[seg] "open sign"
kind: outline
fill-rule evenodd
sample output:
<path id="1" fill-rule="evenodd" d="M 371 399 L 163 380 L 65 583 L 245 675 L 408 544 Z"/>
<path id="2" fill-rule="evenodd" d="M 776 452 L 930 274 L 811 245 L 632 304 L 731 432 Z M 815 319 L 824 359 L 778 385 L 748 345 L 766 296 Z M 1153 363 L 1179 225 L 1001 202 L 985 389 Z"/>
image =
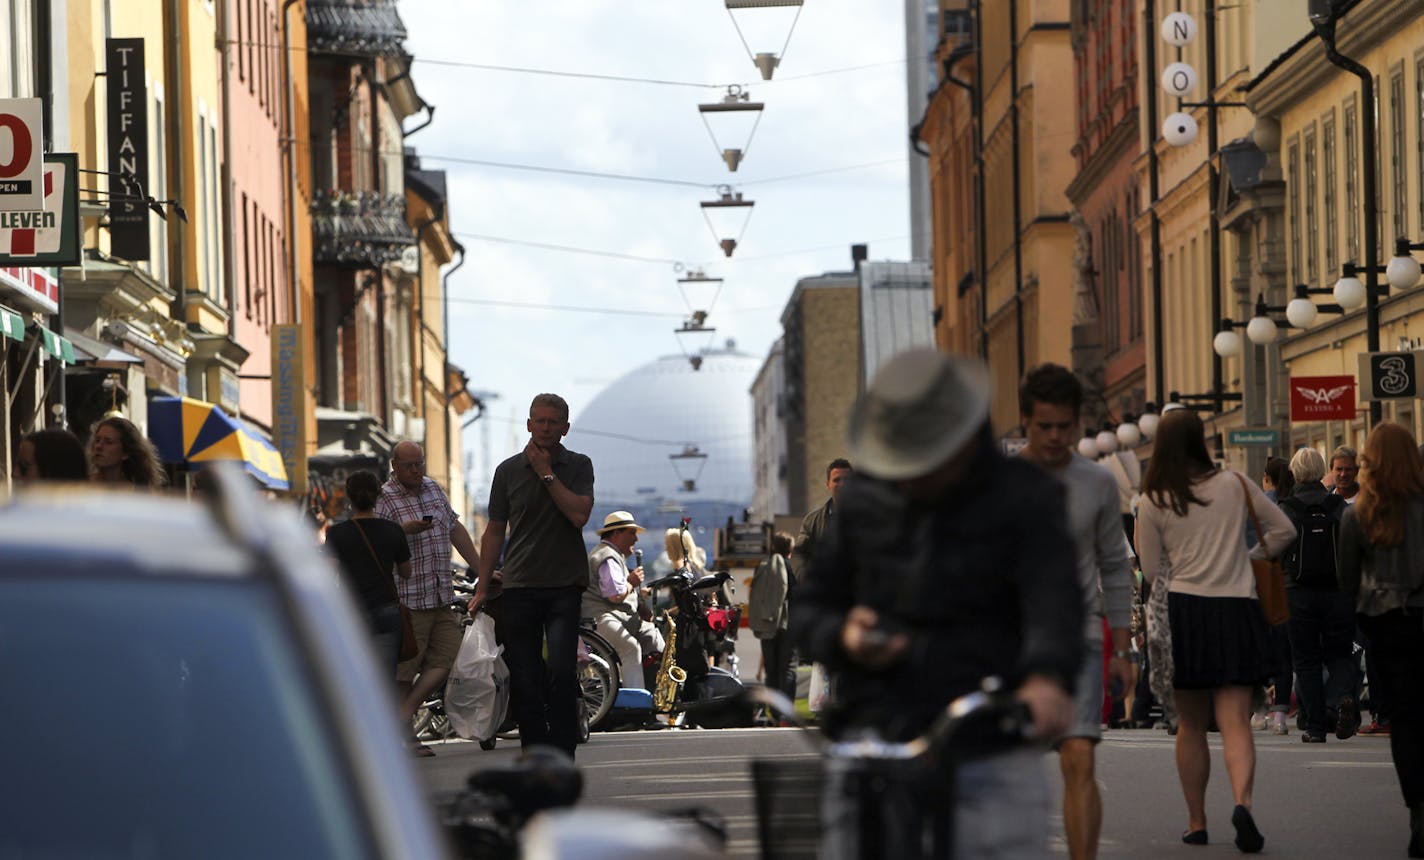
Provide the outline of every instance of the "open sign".
<path id="1" fill-rule="evenodd" d="M 43 181 L 42 100 L 35 98 L 19 99 L 0 99 L 0 211 L 26 211 L 43 209 L 44 194 Z"/>

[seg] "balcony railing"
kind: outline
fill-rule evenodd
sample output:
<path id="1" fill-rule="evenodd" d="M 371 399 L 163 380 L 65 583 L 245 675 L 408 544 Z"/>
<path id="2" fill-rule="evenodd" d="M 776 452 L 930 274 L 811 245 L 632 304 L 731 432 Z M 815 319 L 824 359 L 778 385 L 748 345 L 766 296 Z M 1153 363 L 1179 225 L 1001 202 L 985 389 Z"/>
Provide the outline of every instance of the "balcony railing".
<path id="1" fill-rule="evenodd" d="M 394 0 L 308 0 L 306 13 L 308 48 L 311 53 L 364 57 L 386 56 L 399 53 L 407 32 L 398 14 Z"/>
<path id="2" fill-rule="evenodd" d="M 314 249 L 315 263 L 355 268 L 377 267 L 400 258 L 403 250 L 414 244 L 414 236 L 406 220 L 404 196 L 379 193 L 328 189 L 318 191 L 312 205 Z"/>

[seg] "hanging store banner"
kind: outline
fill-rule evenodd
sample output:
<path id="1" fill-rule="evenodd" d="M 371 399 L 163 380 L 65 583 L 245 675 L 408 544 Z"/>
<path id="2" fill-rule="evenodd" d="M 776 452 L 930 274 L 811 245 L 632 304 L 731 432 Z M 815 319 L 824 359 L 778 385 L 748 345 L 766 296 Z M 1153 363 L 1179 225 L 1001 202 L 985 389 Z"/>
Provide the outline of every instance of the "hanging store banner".
<path id="1" fill-rule="evenodd" d="M 145 75 L 144 40 L 140 38 L 112 38 L 106 40 L 106 65 L 109 177 L 111 254 L 129 261 L 149 260 L 150 256 L 149 211 L 146 201 L 149 185 L 148 169 L 147 98 Z"/>
<path id="2" fill-rule="evenodd" d="M 1393 352 L 1361 353 L 1359 359 L 1360 400 L 1367 401 L 1411 399 L 1419 397 L 1424 390 L 1424 384 L 1421 384 L 1420 373 L 1424 368 L 1424 351 L 1397 351 Z"/>
<path id="3" fill-rule="evenodd" d="M 1290 381 L 1290 417 L 1293 422 L 1340 420 L 1354 420 L 1357 411 L 1356 382 L 1354 377 L 1346 375 L 1326 376 L 1291 376 Z"/>
<path id="4" fill-rule="evenodd" d="M 0 99 L 0 212 L 37 210 L 43 207 L 42 178 L 44 146 L 42 136 L 42 100 L 38 98 Z"/>
<path id="5" fill-rule="evenodd" d="M 306 360 L 301 326 L 284 324 L 272 327 L 271 385 L 272 395 L 272 431 L 273 441 L 283 460 L 293 493 L 305 494 L 307 490 L 307 404 L 305 384 L 305 366 Z"/>
<path id="6" fill-rule="evenodd" d="M 44 156 L 44 169 L 40 183 L 44 194 L 42 208 L 26 211 L 0 211 L 0 267 L 41 267 L 79 265 L 80 259 L 80 239 L 81 227 L 78 209 L 78 157 L 71 153 L 57 153 Z"/>

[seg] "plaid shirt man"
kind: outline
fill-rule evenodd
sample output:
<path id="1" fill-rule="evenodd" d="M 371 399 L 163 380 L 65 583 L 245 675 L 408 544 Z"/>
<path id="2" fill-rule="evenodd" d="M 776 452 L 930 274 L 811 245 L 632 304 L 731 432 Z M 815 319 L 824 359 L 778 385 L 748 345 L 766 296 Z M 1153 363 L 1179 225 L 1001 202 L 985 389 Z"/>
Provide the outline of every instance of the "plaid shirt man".
<path id="1" fill-rule="evenodd" d="M 412 575 L 408 580 L 396 579 L 400 602 L 412 610 L 428 610 L 446 606 L 453 602 L 451 529 L 459 520 L 442 489 L 430 477 L 424 477 L 419 492 L 412 492 L 393 477 L 385 483 L 375 508 L 375 514 L 398 523 L 432 516 L 432 529 L 416 534 L 406 534 L 411 550 Z"/>

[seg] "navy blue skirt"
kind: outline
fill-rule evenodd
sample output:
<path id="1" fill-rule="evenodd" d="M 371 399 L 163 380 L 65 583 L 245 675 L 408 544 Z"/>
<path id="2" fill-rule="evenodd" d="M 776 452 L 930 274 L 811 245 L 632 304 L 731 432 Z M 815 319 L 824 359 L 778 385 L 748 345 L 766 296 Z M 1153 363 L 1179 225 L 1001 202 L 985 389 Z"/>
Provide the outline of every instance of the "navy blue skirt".
<path id="1" fill-rule="evenodd" d="M 1179 689 L 1210 689 L 1223 686 L 1254 686 L 1263 683 L 1272 673 L 1270 658 L 1272 651 L 1268 629 L 1258 602 L 1252 598 L 1205 597 L 1171 592 L 1167 597 L 1174 664 L 1173 687 Z"/>

